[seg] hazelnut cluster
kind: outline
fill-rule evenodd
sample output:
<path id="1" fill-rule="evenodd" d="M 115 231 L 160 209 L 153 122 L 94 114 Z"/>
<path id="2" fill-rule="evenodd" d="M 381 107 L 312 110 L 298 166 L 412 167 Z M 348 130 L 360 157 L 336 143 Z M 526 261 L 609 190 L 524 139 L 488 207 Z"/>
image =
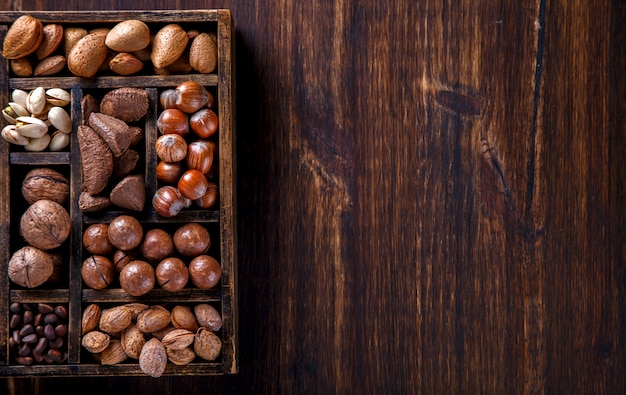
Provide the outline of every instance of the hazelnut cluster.
<path id="1" fill-rule="evenodd" d="M 3 128 L 1 134 L 3 139 L 12 144 L 22 146 L 26 151 L 37 152 L 47 149 L 51 151 L 61 151 L 69 145 L 71 139 L 72 121 L 65 107 L 70 104 L 71 98 L 69 92 L 58 88 L 45 89 L 40 86 L 28 92 L 17 88 L 11 92 L 11 100 L 2 111 L 2 115 L 9 124 Z"/>
<path id="2" fill-rule="evenodd" d="M 217 184 L 211 181 L 217 176 L 216 160 L 218 152 L 218 144 L 210 137 L 215 136 L 218 129 L 218 118 L 213 109 L 215 105 L 213 95 L 202 86 L 194 81 L 186 81 L 177 86 L 176 89 L 168 89 L 160 93 L 160 104 L 163 110 L 160 114 L 157 123 L 160 134 L 155 144 L 155 151 L 160 160 L 156 169 L 157 178 L 161 186 L 156 192 L 152 201 L 155 212 L 164 217 L 174 217 L 184 208 L 194 205 L 203 209 L 211 208 L 217 200 L 218 194 Z"/>
<path id="3" fill-rule="evenodd" d="M 140 303 L 130 303 L 103 309 L 99 304 L 90 304 L 84 309 L 82 317 L 82 336 L 81 343 L 84 349 L 95 356 L 100 363 L 108 365 L 120 363 L 128 359 L 138 360 L 141 370 L 152 377 L 160 377 L 169 362 L 178 365 L 187 365 L 198 358 L 212 362 L 219 357 L 222 345 L 220 337 L 216 333 L 222 328 L 222 319 L 218 310 L 212 305 L 205 303 L 192 306 L 177 305 L 170 309 L 160 305 L 148 305 Z"/>
<path id="4" fill-rule="evenodd" d="M 207 255 L 211 242 L 210 235 L 207 229 L 198 223 L 187 223 L 177 228 L 173 235 L 160 228 L 153 228 L 145 232 L 140 222 L 132 216 L 120 215 L 108 223 L 91 224 L 83 233 L 83 246 L 90 255 L 83 262 L 81 272 L 83 280 L 88 287 L 95 289 L 103 289 L 108 287 L 118 279 L 122 289 L 132 296 L 141 296 L 158 286 L 166 291 L 175 292 L 184 289 L 190 280 L 195 287 L 202 289 L 211 289 L 217 285 L 221 277 L 221 267 L 215 258 Z"/>

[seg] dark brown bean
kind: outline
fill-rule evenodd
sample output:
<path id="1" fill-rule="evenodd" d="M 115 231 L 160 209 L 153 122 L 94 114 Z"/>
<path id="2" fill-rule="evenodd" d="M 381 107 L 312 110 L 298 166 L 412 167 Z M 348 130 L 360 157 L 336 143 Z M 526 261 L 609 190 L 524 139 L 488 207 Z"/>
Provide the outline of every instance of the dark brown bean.
<path id="1" fill-rule="evenodd" d="M 34 348 L 33 353 L 36 351 L 37 352 L 40 354 L 41 354 L 44 352 L 48 345 L 48 340 L 45 338 L 40 338 L 38 342 L 36 347 Z M 42 361 L 37 361 L 40 362 Z"/>
<path id="2" fill-rule="evenodd" d="M 25 311 L 23 315 L 23 323 L 26 324 L 32 324 L 34 321 L 34 316 L 32 312 L 30 311 Z"/>
<path id="3" fill-rule="evenodd" d="M 13 329 L 18 328 L 21 322 L 21 316 L 17 314 L 13 314 L 11 317 L 10 322 L 10 328 Z"/>
<path id="4" fill-rule="evenodd" d="M 59 322 L 59 318 L 53 313 L 49 313 L 44 316 L 44 323 L 47 324 L 56 324 Z"/>
<path id="5" fill-rule="evenodd" d="M 54 362 L 47 354 L 46 352 L 44 355 L 43 353 L 43 359 L 46 363 L 50 364 Z"/>
<path id="6" fill-rule="evenodd" d="M 25 343 L 25 344 L 22 345 L 18 351 L 18 354 L 21 356 L 27 356 L 31 353 L 31 349 L 29 345 Z"/>
<path id="7" fill-rule="evenodd" d="M 56 335 L 54 327 L 52 324 L 47 324 L 44 328 L 44 336 L 49 340 L 54 340 L 56 337 Z"/>
<path id="8" fill-rule="evenodd" d="M 35 361 L 37 362 L 41 362 L 44 360 L 43 355 L 43 354 L 35 350 L 32 351 L 32 356 Z"/>
<path id="9" fill-rule="evenodd" d="M 38 337 L 44 337 L 44 327 L 41 325 L 40 325 L 35 328 L 35 333 L 36 333 Z"/>
<path id="10" fill-rule="evenodd" d="M 19 334 L 19 330 L 17 329 L 15 329 L 12 334 L 12 337 L 17 345 L 18 344 L 21 342 L 21 336 Z"/>
<path id="11" fill-rule="evenodd" d="M 47 354 L 53 361 L 58 362 L 62 361 L 63 359 L 63 353 L 56 349 L 51 349 L 49 350 L 48 350 Z"/>
<path id="12" fill-rule="evenodd" d="M 32 357 L 28 357 L 20 356 L 22 357 L 18 357 L 16 360 L 19 364 L 27 366 L 32 364 L 33 360 L 33 358 Z"/>
<path id="13" fill-rule="evenodd" d="M 17 343 L 16 343 L 14 338 L 12 337 L 11 336 L 8 340 L 9 346 L 10 348 L 14 348 L 19 344 Z"/>
<path id="14" fill-rule="evenodd" d="M 10 305 L 10 311 L 13 313 L 17 314 L 21 312 L 21 306 L 19 303 L 15 302 Z"/>
<path id="15" fill-rule="evenodd" d="M 48 344 L 48 347 L 51 349 L 57 349 L 61 348 L 64 342 L 63 338 L 61 337 L 57 337 L 57 338 L 52 341 L 51 340 Z"/>
<path id="16" fill-rule="evenodd" d="M 62 337 L 66 335 L 67 333 L 67 326 L 63 324 L 62 324 L 55 326 L 55 333 L 57 337 Z"/>
<path id="17" fill-rule="evenodd" d="M 37 306 L 37 310 L 44 315 L 47 314 L 54 312 L 54 307 L 48 304 L 40 303 Z"/>
<path id="18" fill-rule="evenodd" d="M 22 338 L 35 332 L 35 328 L 30 324 L 26 324 L 28 325 L 24 325 L 20 330 L 19 333 Z"/>
<path id="19" fill-rule="evenodd" d="M 33 333 L 34 334 L 30 334 L 22 338 L 22 340 L 24 343 L 31 344 L 36 344 L 38 341 L 38 337 L 37 335 Z"/>
<path id="20" fill-rule="evenodd" d="M 35 316 L 33 324 L 34 326 L 38 326 L 41 325 L 43 318 L 43 314 L 39 313 Z"/>
<path id="21" fill-rule="evenodd" d="M 22 309 L 25 311 L 31 311 L 32 309 L 31 305 L 26 303 L 25 303 L 21 305 Z"/>
<path id="22" fill-rule="evenodd" d="M 55 313 L 59 318 L 63 319 L 67 318 L 67 311 L 65 307 L 60 305 L 58 306 L 56 306 L 54 311 Z"/>

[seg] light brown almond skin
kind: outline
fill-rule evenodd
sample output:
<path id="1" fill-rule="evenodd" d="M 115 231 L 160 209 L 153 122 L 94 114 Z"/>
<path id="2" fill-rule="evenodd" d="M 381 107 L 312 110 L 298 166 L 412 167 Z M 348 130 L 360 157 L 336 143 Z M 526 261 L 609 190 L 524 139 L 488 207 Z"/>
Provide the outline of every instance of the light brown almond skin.
<path id="1" fill-rule="evenodd" d="M 68 65 L 69 69 L 74 75 L 87 78 L 93 77 L 107 57 L 108 49 L 104 43 L 106 35 L 102 33 L 93 33 L 87 35 L 79 40 L 72 48 L 68 56 Z"/>
<path id="2" fill-rule="evenodd" d="M 133 55 L 129 53 L 120 53 L 115 56 L 109 61 L 109 69 L 115 73 L 121 75 L 130 75 L 135 74 L 143 69 L 144 65 L 143 62 Z"/>
<path id="3" fill-rule="evenodd" d="M 67 58 L 72 47 L 82 38 L 88 34 L 87 30 L 82 28 L 74 27 L 69 27 L 64 30 L 64 42 L 63 44 L 65 57 Z"/>
<path id="4" fill-rule="evenodd" d="M 36 67 L 34 71 L 34 76 L 48 76 L 56 74 L 60 72 L 64 68 L 66 64 L 66 60 L 64 56 L 60 55 L 56 55 L 43 59 Z"/>
<path id="5" fill-rule="evenodd" d="M 50 56 L 53 52 L 57 50 L 63 41 L 64 36 L 63 31 L 63 26 L 56 24 L 48 24 L 43 27 L 43 39 L 41 43 L 36 52 L 37 58 L 41 60 Z"/>
<path id="6" fill-rule="evenodd" d="M 43 24 L 37 19 L 29 15 L 24 15 L 15 20 L 7 32 L 4 42 L 2 55 L 7 59 L 15 59 L 24 57 L 33 53 L 37 50 L 43 39 Z"/>
<path id="7" fill-rule="evenodd" d="M 20 58 L 11 60 L 10 63 L 11 69 L 16 76 L 21 77 L 29 77 L 33 75 L 33 67 L 28 58 L 24 57 L 25 58 Z"/>
<path id="8" fill-rule="evenodd" d="M 168 360 L 165 348 L 161 342 L 157 338 L 153 338 L 146 342 L 141 351 L 139 361 L 140 369 L 145 373 L 156 378 L 160 377 L 164 371 Z"/>
<path id="9" fill-rule="evenodd" d="M 187 33 L 178 24 L 169 24 L 160 29 L 155 36 L 152 45 L 151 59 L 155 68 L 160 69 L 165 67 L 173 63 L 181 56 L 185 49 L 189 39 Z"/>
<path id="10" fill-rule="evenodd" d="M 147 47 L 150 42 L 150 32 L 149 28 L 144 22 L 137 20 L 127 20 L 117 24 L 108 32 L 105 44 L 114 51 L 122 53 L 123 52 L 132 52 L 141 50 Z"/>
<path id="11" fill-rule="evenodd" d="M 217 65 L 217 39 L 215 33 L 201 33 L 193 39 L 190 49 L 189 59 L 191 67 L 195 70 L 201 73 L 210 73 L 214 71 Z"/>

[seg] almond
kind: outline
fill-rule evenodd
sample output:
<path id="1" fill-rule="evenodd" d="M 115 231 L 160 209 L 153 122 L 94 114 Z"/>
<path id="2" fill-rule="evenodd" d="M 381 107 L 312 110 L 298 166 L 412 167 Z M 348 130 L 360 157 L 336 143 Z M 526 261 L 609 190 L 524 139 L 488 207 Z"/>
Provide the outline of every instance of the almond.
<path id="1" fill-rule="evenodd" d="M 149 28 L 144 22 L 137 20 L 127 20 L 117 24 L 108 32 L 105 43 L 109 48 L 117 52 L 132 52 L 141 50 L 147 47 L 150 42 L 150 32 Z"/>
<path id="2" fill-rule="evenodd" d="M 110 341 L 110 343 L 108 347 L 102 351 L 101 356 L 101 360 L 100 362 L 104 365 L 111 365 L 120 363 L 127 359 L 128 357 L 123 348 L 120 340 L 115 339 Z"/>
<path id="3" fill-rule="evenodd" d="M 88 351 L 92 353 L 100 353 L 109 346 L 111 338 L 108 334 L 95 330 L 83 335 L 81 342 L 82 346 Z"/>
<path id="4" fill-rule="evenodd" d="M 194 350 L 197 356 L 208 361 L 212 361 L 216 359 L 221 354 L 222 343 L 219 337 L 209 330 L 201 326 L 196 333 L 194 343 Z"/>
<path id="5" fill-rule="evenodd" d="M 69 27 L 64 30 L 64 40 L 63 44 L 65 57 L 67 58 L 72 47 L 81 39 L 88 34 L 87 30 L 82 28 L 74 27 Z"/>
<path id="6" fill-rule="evenodd" d="M 83 335 L 97 328 L 100 320 L 101 314 L 101 308 L 96 304 L 92 304 L 87 306 L 84 311 L 82 317 L 82 333 Z"/>
<path id="7" fill-rule="evenodd" d="M 157 378 L 161 376 L 165 369 L 167 364 L 167 360 L 168 360 L 165 348 L 161 342 L 157 338 L 153 338 L 146 342 L 141 351 L 139 361 L 140 369 L 145 373 L 153 377 Z"/>
<path id="8" fill-rule="evenodd" d="M 160 29 L 155 36 L 152 46 L 151 59 L 154 66 L 158 69 L 163 68 L 175 62 L 182 54 L 186 48 L 189 39 L 187 34 L 178 24 L 169 24 Z"/>
<path id="9" fill-rule="evenodd" d="M 57 50 L 63 41 L 64 35 L 62 26 L 57 24 L 48 24 L 43 27 L 43 37 L 42 41 L 40 45 L 36 51 L 37 58 L 41 60 L 50 56 L 53 52 Z"/>
<path id="10" fill-rule="evenodd" d="M 2 55 L 8 59 L 15 59 L 24 57 L 36 51 L 43 39 L 43 24 L 37 19 L 28 15 L 24 15 L 15 20 L 7 32 L 4 42 Z"/>
<path id="11" fill-rule="evenodd" d="M 139 330 L 145 333 L 149 333 L 157 331 L 166 327 L 170 322 L 170 312 L 162 306 L 157 305 L 153 305 L 143 311 L 138 315 L 136 324 Z"/>
<path id="12" fill-rule="evenodd" d="M 178 305 L 173 308 L 171 314 L 171 321 L 175 328 L 183 328 L 194 332 L 200 327 L 195 316 L 191 311 L 190 307 Z"/>
<path id="13" fill-rule="evenodd" d="M 201 73 L 210 73 L 214 71 L 217 65 L 217 36 L 213 33 L 201 33 L 193 39 L 189 52 L 189 59 L 191 67 L 195 70 Z"/>
<path id="14" fill-rule="evenodd" d="M 162 342 L 165 347 L 170 349 L 179 350 L 186 348 L 191 345 L 194 341 L 195 336 L 194 333 L 185 329 L 174 329 L 168 333 L 162 338 Z"/>
<path id="15" fill-rule="evenodd" d="M 177 365 L 186 365 L 190 363 L 195 359 L 196 355 L 193 350 L 189 347 L 179 350 L 175 350 L 170 348 L 166 348 L 166 353 L 169 360 L 173 363 Z"/>
<path id="16" fill-rule="evenodd" d="M 132 314 L 132 320 L 135 321 L 140 313 L 149 307 L 148 305 L 141 303 L 128 303 L 123 306 L 125 306 L 131 310 Z"/>
<path id="17" fill-rule="evenodd" d="M 115 73 L 121 75 L 131 75 L 136 73 L 142 70 L 144 66 L 143 62 L 133 55 L 129 53 L 119 53 L 110 60 L 108 64 L 109 69 Z"/>
<path id="18" fill-rule="evenodd" d="M 145 336 L 135 325 L 132 325 L 122 332 L 121 343 L 124 350 L 128 356 L 134 359 L 139 359 L 140 353 L 146 341 Z"/>
<path id="19" fill-rule="evenodd" d="M 67 60 L 69 69 L 74 75 L 87 78 L 93 77 L 96 73 L 101 65 L 106 59 L 108 51 L 104 43 L 106 35 L 99 33 L 93 33 L 85 36 L 78 41 L 71 49 Z"/>
<path id="20" fill-rule="evenodd" d="M 124 306 L 117 306 L 112 308 L 103 310 L 101 314 L 99 325 L 100 330 L 110 334 L 120 333 L 131 325 L 132 313 L 130 309 Z"/>
<path id="21" fill-rule="evenodd" d="M 66 61 L 65 57 L 61 55 L 57 55 L 43 59 L 36 67 L 34 71 L 34 76 L 48 76 L 56 74 L 60 72 L 65 67 Z"/>
<path id="22" fill-rule="evenodd" d="M 16 76 L 21 77 L 29 77 L 33 75 L 33 69 L 32 65 L 26 56 L 22 58 L 14 59 L 10 62 L 11 69 Z"/>

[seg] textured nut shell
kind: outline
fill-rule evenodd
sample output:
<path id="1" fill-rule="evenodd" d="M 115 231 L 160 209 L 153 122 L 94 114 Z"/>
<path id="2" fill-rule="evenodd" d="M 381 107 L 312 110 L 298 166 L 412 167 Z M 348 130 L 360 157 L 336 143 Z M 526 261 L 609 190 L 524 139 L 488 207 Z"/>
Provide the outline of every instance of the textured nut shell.
<path id="1" fill-rule="evenodd" d="M 134 211 L 141 211 L 143 210 L 146 198 L 145 184 L 143 175 L 132 175 L 126 177 L 117 184 L 112 190 L 110 195 L 110 199 L 113 204 L 119 207 Z"/>
<path id="2" fill-rule="evenodd" d="M 6 34 L 3 46 L 3 56 L 8 59 L 14 59 L 24 57 L 36 51 L 43 39 L 43 24 L 37 19 L 28 15 L 23 15 L 14 21 Z"/>
<path id="3" fill-rule="evenodd" d="M 15 283 L 24 287 L 33 288 L 45 283 L 53 273 L 54 269 L 54 263 L 52 257 L 47 253 L 41 250 L 31 246 L 26 246 L 15 252 L 12 256 L 8 264 L 8 274 L 10 279 Z"/>
<path id="4" fill-rule="evenodd" d="M 101 309 L 99 305 L 95 304 L 91 304 L 87 306 L 83 312 L 81 324 L 82 333 L 83 335 L 93 330 L 97 329 L 100 320 L 101 314 Z"/>
<path id="5" fill-rule="evenodd" d="M 124 87 L 113 90 L 104 95 L 100 104 L 100 113 L 115 117 L 125 122 L 131 122 L 138 121 L 146 115 L 149 107 L 149 100 L 147 91 L 144 89 L 128 87 Z"/>
<path id="6" fill-rule="evenodd" d="M 96 195 L 105 189 L 112 175 L 113 169 L 113 156 L 106 142 L 91 128 L 81 124 L 78 128 L 78 138 L 82 164 L 83 182 L 82 189 L 92 195 Z"/>
<path id="7" fill-rule="evenodd" d="M 43 37 L 42 41 L 36 51 L 37 58 L 41 60 L 49 56 L 60 46 L 63 41 L 64 35 L 62 26 L 57 24 L 49 24 L 44 26 L 43 27 Z"/>
<path id="8" fill-rule="evenodd" d="M 143 62 L 133 55 L 128 53 L 119 53 L 109 60 L 108 65 L 109 69 L 115 73 L 121 75 L 131 75 L 136 73 L 142 70 L 144 66 Z"/>
<path id="9" fill-rule="evenodd" d="M 74 27 L 69 27 L 64 30 L 64 40 L 63 44 L 65 57 L 67 58 L 69 54 L 72 47 L 79 41 L 88 34 L 87 30 L 82 28 Z"/>
<path id="10" fill-rule="evenodd" d="M 220 354 L 222 346 L 222 343 L 219 337 L 209 330 L 201 326 L 196 333 L 194 343 L 194 350 L 197 356 L 201 358 L 206 360 L 211 361 L 215 360 Z"/>
<path id="11" fill-rule="evenodd" d="M 91 114 L 95 112 L 99 112 L 99 108 L 100 106 L 98 101 L 90 94 L 86 94 L 83 98 L 81 102 L 82 124 L 85 125 L 89 125 L 89 118 Z"/>
<path id="12" fill-rule="evenodd" d="M 115 279 L 115 269 L 111 261 L 106 256 L 96 255 L 91 255 L 84 260 L 81 269 L 81 277 L 87 286 L 93 289 L 103 289 L 108 287 Z"/>
<path id="13" fill-rule="evenodd" d="M 101 356 L 100 362 L 104 365 L 112 365 L 120 363 L 127 359 L 128 357 L 123 348 L 120 340 L 112 339 L 108 347 L 102 351 Z"/>
<path id="14" fill-rule="evenodd" d="M 132 52 L 141 50 L 148 46 L 150 42 L 150 32 L 149 28 L 144 22 L 137 20 L 126 20 L 115 25 L 108 33 L 106 37 L 105 44 L 111 49 L 117 52 Z"/>
<path id="15" fill-rule="evenodd" d="M 50 200 L 39 200 L 31 205 L 22 216 L 20 223 L 20 229 L 23 237 L 32 246 L 45 250 L 52 249 L 60 246 L 66 240 L 69 235 L 71 227 L 71 220 L 68 213 L 62 206 L 55 202 Z"/>
<path id="16" fill-rule="evenodd" d="M 135 218 L 129 215 L 119 215 L 110 222 L 109 229 L 109 239 L 113 245 L 119 249 L 127 251 L 135 248 L 139 246 L 143 238 L 143 228 L 140 222 Z"/>
<path id="17" fill-rule="evenodd" d="M 106 59 L 108 52 L 107 48 L 104 42 L 106 36 L 102 34 L 93 33 L 85 36 L 78 41 L 71 49 L 67 60 L 70 71 L 75 75 L 83 77 L 90 78 L 94 76 L 98 70 L 100 66 Z"/>
<path id="18" fill-rule="evenodd" d="M 167 364 L 167 356 L 165 348 L 161 342 L 157 338 L 153 338 L 146 342 L 140 353 L 139 361 L 140 369 L 145 373 L 156 378 L 160 377 L 164 371 Z"/>
<path id="19" fill-rule="evenodd" d="M 162 306 L 157 305 L 153 305 L 148 308 L 140 313 L 137 318 L 136 325 L 139 330 L 145 333 L 149 333 L 157 331 L 166 327 L 170 322 L 170 312 Z"/>
<path id="20" fill-rule="evenodd" d="M 69 180 L 59 172 L 50 168 L 37 168 L 28 172 L 22 183 L 22 194 L 28 204 L 32 204 L 36 201 L 45 199 L 54 201 L 62 205 L 66 203 L 69 197 Z"/>
<path id="21" fill-rule="evenodd" d="M 149 307 L 147 304 L 139 303 L 128 303 L 124 305 L 124 306 L 130 309 L 132 314 L 132 321 L 136 321 L 138 315 L 143 311 Z"/>
<path id="22" fill-rule="evenodd" d="M 190 49 L 189 56 L 190 65 L 195 70 L 201 73 L 210 73 L 215 70 L 217 63 L 217 36 L 213 33 L 201 33 L 193 39 Z"/>
<path id="23" fill-rule="evenodd" d="M 79 207 L 81 211 L 86 212 L 96 212 L 101 210 L 110 206 L 111 204 L 109 197 L 105 196 L 93 196 L 86 192 L 81 192 L 79 199 Z"/>
<path id="24" fill-rule="evenodd" d="M 189 307 L 185 306 L 178 305 L 173 308 L 171 314 L 171 321 L 174 327 L 186 329 L 195 333 L 199 327 L 196 317 Z"/>
<path id="25" fill-rule="evenodd" d="M 139 330 L 136 325 L 132 325 L 122 332 L 121 343 L 124 350 L 129 357 L 135 359 L 139 359 L 140 353 L 146 341 L 144 333 Z"/>
<path id="26" fill-rule="evenodd" d="M 108 334 L 98 331 L 94 330 L 87 333 L 83 335 L 81 342 L 82 346 L 88 351 L 92 353 L 100 353 L 109 346 L 111 338 Z"/>
<path id="27" fill-rule="evenodd" d="M 166 353 L 168 357 L 169 361 L 177 365 L 186 365 L 192 362 L 196 357 L 195 352 L 189 347 L 179 350 L 169 349 L 171 348 L 166 348 Z"/>
<path id="28" fill-rule="evenodd" d="M 154 38 L 152 46 L 151 59 L 153 64 L 157 69 L 165 67 L 173 63 L 181 56 L 185 49 L 189 39 L 187 34 L 178 24 L 168 24 L 158 31 Z"/>
<path id="29" fill-rule="evenodd" d="M 99 325 L 100 330 L 109 334 L 113 334 L 121 332 L 130 326 L 132 322 L 132 313 L 130 309 L 124 306 L 117 306 L 112 308 L 103 310 L 101 314 Z"/>
<path id="30" fill-rule="evenodd" d="M 164 346 L 168 348 L 176 350 L 180 350 L 186 348 L 191 345 L 194 341 L 195 336 L 194 332 L 184 329 L 174 329 L 166 334 L 161 340 Z"/>
<path id="31" fill-rule="evenodd" d="M 48 57 L 39 62 L 34 71 L 34 76 L 48 76 L 56 74 L 63 70 L 64 66 L 65 68 L 66 61 L 65 57 L 61 55 L 54 56 Z"/>
<path id="32" fill-rule="evenodd" d="M 121 179 L 131 173 L 135 168 L 140 159 L 140 155 L 136 150 L 132 149 L 127 149 L 121 156 L 115 159 L 114 164 L 114 168 L 112 177 L 115 181 Z"/>
<path id="33" fill-rule="evenodd" d="M 199 304 L 194 307 L 194 312 L 200 326 L 206 327 L 210 330 L 214 332 L 218 331 L 222 326 L 222 318 L 220 314 L 215 307 L 208 304 Z"/>
<path id="34" fill-rule="evenodd" d="M 119 118 L 104 114 L 95 112 L 90 114 L 89 119 L 89 124 L 94 131 L 105 141 L 114 156 L 118 157 L 130 146 L 131 138 L 130 130 L 127 124 Z"/>
<path id="35" fill-rule="evenodd" d="M 16 76 L 21 77 L 29 77 L 33 75 L 33 67 L 30 61 L 26 58 L 19 58 L 17 59 L 13 59 L 10 63 L 11 69 Z"/>
<path id="36" fill-rule="evenodd" d="M 122 269 L 121 268 L 119 279 L 122 289 L 127 293 L 133 296 L 140 296 L 145 294 L 154 289 L 155 281 L 155 277 L 154 268 L 147 262 L 140 260 L 135 260 L 125 265 Z"/>

